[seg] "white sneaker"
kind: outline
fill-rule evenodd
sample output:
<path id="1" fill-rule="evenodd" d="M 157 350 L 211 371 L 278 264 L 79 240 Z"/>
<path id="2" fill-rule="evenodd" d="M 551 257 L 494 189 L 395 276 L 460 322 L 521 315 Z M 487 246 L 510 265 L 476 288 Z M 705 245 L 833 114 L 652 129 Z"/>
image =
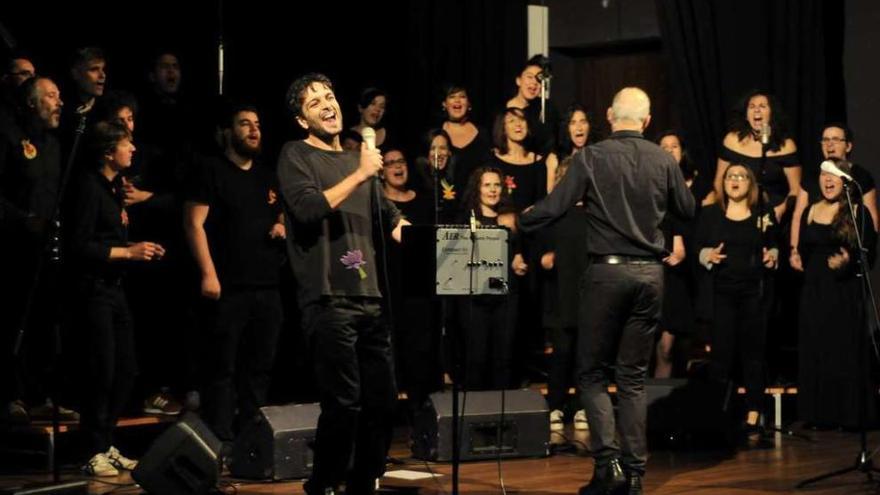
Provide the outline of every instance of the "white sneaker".
<path id="1" fill-rule="evenodd" d="M 134 460 L 124 457 L 116 448 L 111 446 L 105 455 L 110 464 L 118 470 L 122 470 L 133 471 L 137 466 L 138 462 Z"/>
<path id="2" fill-rule="evenodd" d="M 81 469 L 83 473 L 88 476 L 96 476 L 101 477 L 118 476 L 119 472 L 115 466 L 111 463 L 106 454 L 102 453 L 95 454 Z"/>
<path id="3" fill-rule="evenodd" d="M 550 431 L 562 431 L 564 427 L 563 420 L 563 412 L 557 409 L 550 412 Z"/>
<path id="4" fill-rule="evenodd" d="M 582 409 L 577 411 L 574 417 L 574 426 L 575 430 L 585 431 L 589 430 L 589 426 L 585 410 Z"/>

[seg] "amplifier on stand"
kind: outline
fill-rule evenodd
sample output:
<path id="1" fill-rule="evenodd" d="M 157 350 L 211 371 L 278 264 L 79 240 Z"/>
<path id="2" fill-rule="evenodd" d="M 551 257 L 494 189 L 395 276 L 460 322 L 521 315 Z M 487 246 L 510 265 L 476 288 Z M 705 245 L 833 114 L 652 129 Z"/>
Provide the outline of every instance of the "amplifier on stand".
<path id="1" fill-rule="evenodd" d="M 416 295 L 505 295 L 508 291 L 508 273 L 509 232 L 505 227 L 479 226 L 473 232 L 466 225 L 416 225 L 403 227 L 402 264 L 405 270 L 403 285 L 405 292 Z"/>

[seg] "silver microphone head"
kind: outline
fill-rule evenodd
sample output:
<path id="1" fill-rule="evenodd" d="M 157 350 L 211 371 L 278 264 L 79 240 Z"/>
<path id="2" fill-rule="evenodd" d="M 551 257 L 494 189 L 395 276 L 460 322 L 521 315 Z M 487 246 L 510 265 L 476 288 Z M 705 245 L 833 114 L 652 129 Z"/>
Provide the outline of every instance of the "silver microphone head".
<path id="1" fill-rule="evenodd" d="M 771 130 L 769 125 L 765 123 L 763 123 L 761 127 L 761 142 L 764 146 L 765 145 L 769 144 L 769 139 L 771 134 Z"/>
<path id="2" fill-rule="evenodd" d="M 376 131 L 371 127 L 364 127 L 361 131 L 362 138 L 368 149 L 372 150 L 376 150 Z"/>
<path id="3" fill-rule="evenodd" d="M 825 160 L 820 164 L 820 168 L 822 172 L 828 173 L 835 176 L 848 181 L 853 181 L 852 176 L 840 168 L 834 161 L 830 160 Z"/>

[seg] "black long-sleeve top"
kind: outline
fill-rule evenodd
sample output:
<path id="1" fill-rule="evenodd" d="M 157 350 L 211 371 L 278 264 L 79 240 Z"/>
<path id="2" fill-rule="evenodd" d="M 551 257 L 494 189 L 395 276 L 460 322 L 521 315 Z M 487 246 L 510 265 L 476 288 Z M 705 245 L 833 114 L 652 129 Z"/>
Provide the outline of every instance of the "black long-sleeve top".
<path id="1" fill-rule="evenodd" d="M 763 262 L 763 250 L 777 249 L 777 228 L 774 215 L 768 211 L 760 215 L 755 211 L 747 218 L 740 220 L 729 219 L 720 207 L 710 207 L 703 210 L 697 229 L 697 245 L 700 258 L 703 263 L 702 249 L 714 248 L 724 242 L 722 253 L 727 256 L 722 262 L 716 265 L 710 265 L 714 278 L 715 289 L 725 292 L 739 292 L 757 289 L 763 278 L 765 270 Z"/>
<path id="2" fill-rule="evenodd" d="M 686 219 L 694 216 L 695 202 L 679 167 L 670 155 L 635 131 L 618 131 L 602 142 L 587 147 L 574 155 L 572 164 L 565 176 L 549 195 L 520 217 L 519 221 L 523 232 L 532 232 L 552 222 L 583 198 L 587 213 L 586 231 L 589 241 L 587 251 L 590 255 L 662 256 L 667 252 L 660 224 L 667 211 Z"/>
<path id="3" fill-rule="evenodd" d="M 76 274 L 83 277 L 116 281 L 123 275 L 124 264 L 110 261 L 111 248 L 127 246 L 128 242 L 128 222 L 123 203 L 121 176 L 117 175 L 112 182 L 96 170 L 89 170 L 82 177 L 77 185 L 65 216 L 69 257 Z"/>
<path id="4" fill-rule="evenodd" d="M 382 297 L 379 288 L 373 240 L 373 225 L 377 211 L 375 203 L 378 196 L 386 235 L 401 220 L 400 211 L 378 191 L 378 181 L 371 180 L 363 183 L 334 210 L 322 192 L 340 183 L 359 167 L 359 154 L 355 152 L 321 150 L 300 140 L 286 143 L 280 154 L 277 173 L 284 201 L 285 217 L 288 226 L 287 239 L 288 256 L 298 285 L 298 299 L 301 306 L 317 301 L 322 296 L 355 297 Z"/>
<path id="5" fill-rule="evenodd" d="M 56 138 L 47 132 L 28 132 L 16 125 L 10 124 L 0 135 L 0 220 L 8 222 L 10 226 L 14 223 L 19 223 L 31 215 L 47 221 L 53 218 L 61 177 L 61 159 L 60 146 Z"/>

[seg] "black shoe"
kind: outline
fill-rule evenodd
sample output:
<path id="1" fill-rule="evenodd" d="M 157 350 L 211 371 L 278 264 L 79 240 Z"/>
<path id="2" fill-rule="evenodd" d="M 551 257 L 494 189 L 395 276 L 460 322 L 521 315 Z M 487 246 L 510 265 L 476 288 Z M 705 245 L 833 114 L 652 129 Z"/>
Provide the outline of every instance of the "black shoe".
<path id="1" fill-rule="evenodd" d="M 580 488 L 578 495 L 619 495 L 627 486 L 627 480 L 617 459 L 613 459 L 606 465 L 595 467 L 593 476 L 589 484 Z"/>
<path id="2" fill-rule="evenodd" d="M 377 492 L 378 486 L 377 479 L 372 478 L 365 480 L 358 480 L 350 479 L 346 482 L 345 489 L 345 495 L 373 495 Z"/>
<path id="3" fill-rule="evenodd" d="M 626 473 L 626 495 L 643 495 L 642 480 L 642 476 L 639 474 L 631 472 Z"/>
<path id="4" fill-rule="evenodd" d="M 336 495 L 336 490 L 332 487 L 320 487 L 311 479 L 309 479 L 303 483 L 303 489 L 306 495 Z"/>

